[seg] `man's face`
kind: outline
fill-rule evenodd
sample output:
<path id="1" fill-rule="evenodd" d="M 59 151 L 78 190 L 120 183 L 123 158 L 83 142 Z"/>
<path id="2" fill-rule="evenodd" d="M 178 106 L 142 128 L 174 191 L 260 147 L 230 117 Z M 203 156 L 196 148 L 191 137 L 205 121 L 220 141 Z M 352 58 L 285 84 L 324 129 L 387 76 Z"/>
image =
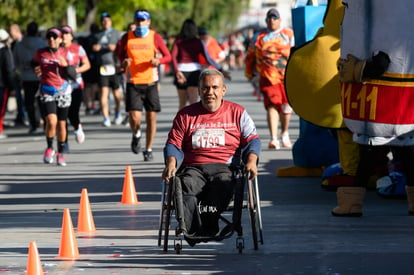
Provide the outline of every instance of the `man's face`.
<path id="1" fill-rule="evenodd" d="M 221 106 L 223 98 L 226 92 L 226 88 L 220 75 L 206 75 L 199 85 L 199 95 L 201 99 L 202 104 L 205 108 L 211 112 L 215 111 Z"/>
<path id="2" fill-rule="evenodd" d="M 104 17 L 101 22 L 103 29 L 106 30 L 110 29 L 112 26 L 112 22 L 110 17 Z"/>
<path id="3" fill-rule="evenodd" d="M 280 28 L 281 20 L 281 19 L 274 16 L 270 16 L 266 18 L 266 23 L 269 30 L 274 31 Z"/>
<path id="4" fill-rule="evenodd" d="M 151 19 L 144 20 L 140 19 L 135 19 L 134 22 L 137 27 L 149 26 L 151 21 Z"/>

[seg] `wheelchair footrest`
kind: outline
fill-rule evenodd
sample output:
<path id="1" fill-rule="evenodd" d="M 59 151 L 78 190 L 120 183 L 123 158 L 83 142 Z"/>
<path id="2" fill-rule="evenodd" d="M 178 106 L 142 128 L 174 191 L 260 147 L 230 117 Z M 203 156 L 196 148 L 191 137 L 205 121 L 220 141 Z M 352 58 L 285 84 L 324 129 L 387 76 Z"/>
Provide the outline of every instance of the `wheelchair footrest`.
<path id="1" fill-rule="evenodd" d="M 212 236 L 208 236 L 190 235 L 184 235 L 184 236 L 187 241 L 190 240 L 198 243 L 201 242 L 217 241 L 221 241 L 225 239 L 229 238 L 233 235 L 234 231 L 231 232 L 231 233 L 224 236 L 218 235 Z"/>
<path id="2" fill-rule="evenodd" d="M 241 233 L 241 229 L 237 230 L 233 225 L 230 224 L 226 226 L 216 235 L 210 236 L 195 235 L 193 234 L 182 233 L 184 236 L 186 240 L 191 240 L 195 242 L 200 242 L 217 241 L 221 241 L 228 238 L 232 237 L 236 231 L 239 237 L 243 234 Z"/>

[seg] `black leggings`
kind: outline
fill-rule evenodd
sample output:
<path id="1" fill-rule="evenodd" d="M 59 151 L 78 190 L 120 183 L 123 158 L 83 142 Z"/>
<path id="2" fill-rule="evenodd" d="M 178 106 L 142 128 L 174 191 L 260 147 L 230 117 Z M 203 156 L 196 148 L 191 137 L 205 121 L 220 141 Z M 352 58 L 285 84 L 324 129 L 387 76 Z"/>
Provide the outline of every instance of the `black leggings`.
<path id="1" fill-rule="evenodd" d="M 36 96 L 35 96 L 39 88 L 40 82 L 38 81 L 24 81 L 22 84 L 24 92 L 25 102 L 25 106 L 28 116 L 30 125 L 32 129 L 36 129 L 39 126 L 41 113 L 40 108 L 40 103 L 38 99 L 36 102 Z"/>
<path id="2" fill-rule="evenodd" d="M 83 90 L 79 88 L 72 90 L 72 99 L 71 104 L 69 108 L 68 118 L 71 125 L 73 126 L 74 130 L 76 130 L 79 128 L 80 120 L 79 114 L 81 105 L 83 101 Z"/>
<path id="3" fill-rule="evenodd" d="M 375 170 L 383 170 L 387 167 L 389 160 L 387 156 L 390 152 L 392 152 L 394 160 L 399 161 L 401 166 L 401 169 L 404 173 L 406 177 L 406 184 L 409 186 L 414 186 L 414 146 L 380 146 L 360 145 L 360 159 L 355 180 L 355 185 L 358 186 L 366 187 L 368 183 L 370 176 L 374 174 L 372 173 L 379 172 Z"/>

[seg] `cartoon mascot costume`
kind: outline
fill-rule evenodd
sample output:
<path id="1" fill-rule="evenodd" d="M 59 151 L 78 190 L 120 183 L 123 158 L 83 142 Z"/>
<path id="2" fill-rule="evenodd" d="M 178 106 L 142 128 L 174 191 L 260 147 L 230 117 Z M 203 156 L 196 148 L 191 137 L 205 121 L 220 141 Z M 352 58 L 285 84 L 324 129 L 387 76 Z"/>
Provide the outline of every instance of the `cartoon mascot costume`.
<path id="1" fill-rule="evenodd" d="M 414 33 L 411 27 L 412 10 L 414 10 L 414 1 L 367 0 L 363 1 L 339 1 L 333 0 L 329 2 L 326 20 L 331 12 L 337 16 L 342 10 L 343 16 L 337 17 L 340 22 L 328 21 L 337 25 L 330 25 L 325 21 L 325 28 L 318 35 L 329 41 L 327 31 L 331 28 L 340 28 L 340 41 L 336 44 L 331 43 L 328 53 L 332 54 L 338 49 L 341 56 L 334 66 L 332 60 L 315 62 L 311 67 L 304 59 L 301 65 L 309 70 L 307 75 L 304 69 L 296 69 L 298 79 L 307 81 L 311 88 L 309 94 L 307 88 L 302 87 L 302 98 L 309 106 L 303 110 L 305 103 L 299 103 L 298 86 L 289 90 L 289 79 L 287 79 L 287 91 L 289 100 L 296 113 L 305 119 L 317 125 L 341 129 L 340 123 L 344 123 L 346 127 L 339 131 L 346 133 L 349 128 L 354 143 L 349 141 L 349 134 L 338 134 L 340 161 L 345 171 L 349 169 L 348 173 L 354 174 L 352 184 L 337 188 L 338 206 L 331 211 L 334 216 L 361 216 L 364 197 L 369 178 L 375 171 L 375 167 L 387 164 L 389 152 L 400 161 L 401 169 L 406 178 L 406 189 L 409 215 L 414 213 L 414 114 L 412 110 L 414 106 Z M 321 82 L 319 73 L 323 72 L 324 62 L 339 69 L 339 74 Z M 338 85 L 338 89 L 329 89 L 331 94 L 323 93 L 325 85 Z M 314 56 L 315 51 L 309 51 L 310 56 Z M 321 106 L 325 107 L 321 115 Z M 314 84 L 315 78 L 319 84 Z M 314 96 L 314 100 L 307 99 Z M 340 108 L 340 113 L 335 112 Z M 304 93 L 308 93 L 303 99 Z M 351 149 L 347 150 L 347 144 Z M 321 89 L 315 88 L 319 85 Z"/>
<path id="2" fill-rule="evenodd" d="M 339 76 L 337 66 L 337 62 L 340 56 L 340 26 L 344 11 L 340 0 L 329 1 L 323 21 L 324 27 L 320 28 L 314 39 L 305 44 L 293 52 L 287 64 L 285 84 L 289 102 L 294 110 L 301 118 L 300 134 L 292 150 L 295 167 L 278 169 L 278 175 L 283 175 L 298 174 L 312 176 L 312 172 L 300 172 L 304 171 L 312 171 L 314 167 L 327 166 L 340 160 L 341 172 L 331 176 L 327 181 L 331 186 L 352 184 L 356 171 L 356 164 L 359 158 L 357 145 L 352 140 L 352 134 L 346 128 L 343 121 L 341 108 Z M 336 146 L 327 135 L 327 129 L 334 129 L 331 133 L 336 133 L 338 140 Z M 322 172 L 317 175 L 321 176 Z"/>

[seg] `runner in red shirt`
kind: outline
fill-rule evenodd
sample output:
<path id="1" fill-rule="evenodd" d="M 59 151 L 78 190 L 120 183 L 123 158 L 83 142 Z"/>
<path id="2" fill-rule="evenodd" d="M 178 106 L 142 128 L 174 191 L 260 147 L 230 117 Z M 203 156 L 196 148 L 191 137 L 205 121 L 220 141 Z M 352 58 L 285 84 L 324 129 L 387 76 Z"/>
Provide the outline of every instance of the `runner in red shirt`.
<path id="1" fill-rule="evenodd" d="M 76 72 L 76 80 L 71 83 L 73 88 L 72 95 L 72 99 L 68 115 L 69 120 L 74 129 L 75 139 L 77 143 L 83 143 L 85 139 L 85 134 L 84 134 L 79 115 L 80 107 L 83 101 L 83 96 L 84 82 L 81 74 L 87 71 L 92 68 L 85 50 L 82 46 L 78 44 L 73 42 L 73 32 L 70 26 L 66 25 L 61 28 L 63 34 L 63 38 L 62 45 L 69 50 L 71 58 L 71 64 L 75 66 Z"/>
<path id="2" fill-rule="evenodd" d="M 54 27 L 47 30 L 46 35 L 48 46 L 37 50 L 32 61 L 35 71 L 40 77 L 40 99 L 42 111 L 46 119 L 46 126 L 45 131 L 47 142 L 47 147 L 45 151 L 43 159 L 45 163 L 53 163 L 53 159 L 56 154 L 57 164 L 61 166 L 66 166 L 66 157 L 63 155 L 66 137 L 66 122 L 71 101 L 71 96 L 72 88 L 69 79 L 75 80 L 76 76 L 74 67 L 71 63 L 71 58 L 68 50 L 60 46 L 62 39 L 62 32 L 57 28 Z M 57 134 L 57 155 L 53 146 L 53 140 Z"/>

